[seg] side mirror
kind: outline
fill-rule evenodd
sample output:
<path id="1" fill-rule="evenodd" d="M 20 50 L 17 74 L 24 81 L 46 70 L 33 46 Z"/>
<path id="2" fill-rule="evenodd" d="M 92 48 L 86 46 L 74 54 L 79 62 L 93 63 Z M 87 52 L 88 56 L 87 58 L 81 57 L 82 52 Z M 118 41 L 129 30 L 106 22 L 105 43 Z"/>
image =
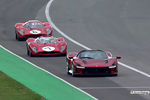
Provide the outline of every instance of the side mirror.
<path id="1" fill-rule="evenodd" d="M 115 57 L 118 59 L 121 59 L 121 57 L 119 56 Z"/>
<path id="2" fill-rule="evenodd" d="M 72 53 L 68 53 L 67 56 L 69 59 L 74 59 L 74 57 L 78 54 L 75 52 L 70 52 Z"/>

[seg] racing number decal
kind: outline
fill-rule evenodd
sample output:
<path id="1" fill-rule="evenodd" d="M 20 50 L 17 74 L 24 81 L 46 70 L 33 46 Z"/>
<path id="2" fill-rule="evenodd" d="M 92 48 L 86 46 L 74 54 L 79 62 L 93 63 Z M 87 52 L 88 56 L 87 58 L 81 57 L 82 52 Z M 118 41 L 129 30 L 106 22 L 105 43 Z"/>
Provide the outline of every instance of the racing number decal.
<path id="1" fill-rule="evenodd" d="M 50 46 L 46 46 L 48 47 L 43 47 L 42 50 L 50 52 L 51 51 L 55 50 L 55 48 Z"/>
<path id="2" fill-rule="evenodd" d="M 29 32 L 32 34 L 38 34 L 42 32 L 38 30 L 37 30 L 33 30 Z"/>

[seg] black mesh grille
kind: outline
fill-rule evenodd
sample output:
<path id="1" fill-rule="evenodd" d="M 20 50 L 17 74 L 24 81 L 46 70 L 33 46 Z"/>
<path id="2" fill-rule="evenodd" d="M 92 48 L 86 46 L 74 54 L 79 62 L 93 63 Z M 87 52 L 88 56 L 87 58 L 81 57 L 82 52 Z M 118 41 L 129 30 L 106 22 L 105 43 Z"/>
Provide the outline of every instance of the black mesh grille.
<path id="1" fill-rule="evenodd" d="M 90 74 L 94 75 L 97 75 L 110 74 L 110 72 L 111 72 L 109 68 L 86 68 L 83 70 L 83 74 L 92 75 Z"/>
<path id="2" fill-rule="evenodd" d="M 38 54 L 57 54 L 61 52 L 59 52 L 41 52 Z"/>
<path id="3" fill-rule="evenodd" d="M 35 37 L 39 37 L 43 35 L 24 35 L 27 37 L 33 37 L 34 38 Z"/>

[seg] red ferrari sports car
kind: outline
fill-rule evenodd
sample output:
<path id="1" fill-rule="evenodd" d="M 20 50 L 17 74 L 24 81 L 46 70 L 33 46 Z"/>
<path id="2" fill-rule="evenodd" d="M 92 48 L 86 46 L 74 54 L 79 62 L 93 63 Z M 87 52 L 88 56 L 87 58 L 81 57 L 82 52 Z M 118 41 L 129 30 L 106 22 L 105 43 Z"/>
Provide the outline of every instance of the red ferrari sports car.
<path id="1" fill-rule="evenodd" d="M 42 37 L 34 38 L 30 38 L 26 40 L 27 48 L 27 54 L 30 56 L 36 56 L 40 55 L 38 56 L 42 55 L 40 56 L 45 55 L 45 56 L 48 55 L 66 55 L 67 49 L 67 44 L 64 39 L 64 38 L 61 37 L 57 38 L 52 36 L 50 37 L 46 37 L 40 36 Z"/>
<path id="2" fill-rule="evenodd" d="M 71 76 L 84 75 L 110 75 L 117 76 L 118 72 L 118 63 L 117 59 L 118 59 L 122 58 L 120 56 L 114 57 L 111 56 L 113 55 L 109 52 L 100 50 L 83 50 L 78 53 L 74 52 L 70 53 L 69 52 L 66 59 L 67 65 L 67 73 L 73 75 Z"/>
<path id="3" fill-rule="evenodd" d="M 36 20 L 30 20 L 26 22 L 16 23 L 15 26 L 16 40 L 21 40 L 26 39 L 30 37 L 34 37 L 45 36 L 52 36 L 52 32 L 53 32 L 52 28 L 48 22 L 43 22 Z"/>

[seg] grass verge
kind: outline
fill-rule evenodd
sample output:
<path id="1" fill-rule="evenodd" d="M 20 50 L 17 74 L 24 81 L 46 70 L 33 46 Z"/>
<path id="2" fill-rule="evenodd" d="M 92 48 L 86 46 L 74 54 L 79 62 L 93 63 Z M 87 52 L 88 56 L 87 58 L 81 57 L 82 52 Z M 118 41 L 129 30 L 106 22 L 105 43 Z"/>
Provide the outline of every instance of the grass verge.
<path id="1" fill-rule="evenodd" d="M 26 87 L 14 80 L 2 72 L 0 70 L 0 100 L 45 100 L 45 99 L 36 93 L 32 91 Z"/>

